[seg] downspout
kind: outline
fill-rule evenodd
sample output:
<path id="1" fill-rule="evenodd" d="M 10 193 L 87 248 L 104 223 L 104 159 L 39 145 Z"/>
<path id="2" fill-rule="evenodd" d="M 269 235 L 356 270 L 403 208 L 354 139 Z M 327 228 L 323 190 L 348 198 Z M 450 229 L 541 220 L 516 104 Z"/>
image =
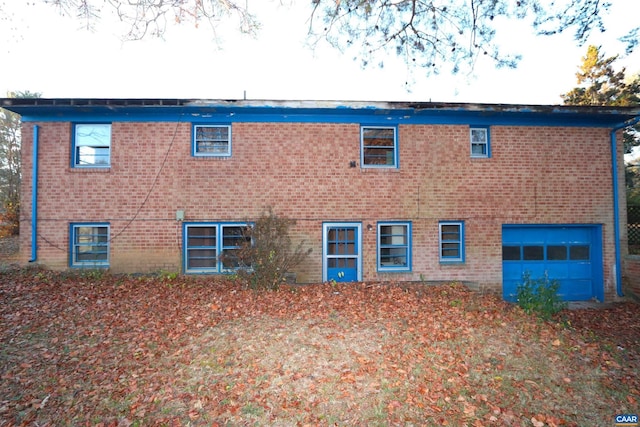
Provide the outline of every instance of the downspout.
<path id="1" fill-rule="evenodd" d="M 624 296 L 622 289 L 622 266 L 621 257 L 620 232 L 619 192 L 617 162 L 617 141 L 616 132 L 621 129 L 634 125 L 640 122 L 640 117 L 636 117 L 613 127 L 611 131 L 612 168 L 613 190 L 614 216 L 614 232 L 615 254 L 615 269 L 616 291 L 619 298 Z"/>
<path id="2" fill-rule="evenodd" d="M 39 126 L 34 124 L 33 133 L 33 143 L 32 186 L 32 200 L 31 219 L 32 223 L 31 230 L 31 259 L 28 261 L 31 263 L 37 261 L 37 226 L 38 212 L 37 208 L 38 184 L 38 160 Z"/>

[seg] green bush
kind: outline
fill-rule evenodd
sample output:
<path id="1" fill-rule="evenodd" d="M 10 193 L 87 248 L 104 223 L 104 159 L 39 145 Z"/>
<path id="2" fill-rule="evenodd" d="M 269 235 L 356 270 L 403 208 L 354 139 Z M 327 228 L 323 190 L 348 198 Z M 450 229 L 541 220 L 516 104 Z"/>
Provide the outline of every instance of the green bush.
<path id="1" fill-rule="evenodd" d="M 548 320 L 555 314 L 567 307 L 566 302 L 562 301 L 558 293 L 561 284 L 556 280 L 550 280 L 546 271 L 544 276 L 537 279 L 532 278 L 530 272 L 526 271 L 523 275 L 523 282 L 517 286 L 517 304 L 528 314 L 535 314 L 544 320 Z"/>
<path id="2" fill-rule="evenodd" d="M 298 265 L 311 253 L 311 249 L 305 250 L 303 240 L 293 249 L 289 234 L 290 228 L 296 224 L 295 220 L 277 216 L 270 207 L 252 225 L 244 230 L 243 242 L 239 248 L 233 251 L 233 262 L 240 266 L 237 272 L 238 277 L 248 284 L 250 288 L 256 289 L 277 290 L 285 279 L 285 275 Z"/>

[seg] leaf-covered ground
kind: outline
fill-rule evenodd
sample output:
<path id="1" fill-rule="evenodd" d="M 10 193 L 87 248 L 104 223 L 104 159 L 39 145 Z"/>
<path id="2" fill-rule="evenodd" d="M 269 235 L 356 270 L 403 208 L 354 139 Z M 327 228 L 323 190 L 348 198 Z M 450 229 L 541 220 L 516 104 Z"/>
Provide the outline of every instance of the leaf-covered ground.
<path id="1" fill-rule="evenodd" d="M 63 426 L 301 425 L 612 426 L 617 413 L 638 413 L 640 397 L 640 307 L 626 302 L 607 309 L 564 311 L 555 322 L 544 323 L 493 296 L 468 292 L 462 285 L 429 286 L 418 284 L 355 283 L 336 286 L 325 284 L 281 288 L 278 292 L 254 292 L 228 281 L 213 278 L 133 277 L 93 273 L 75 275 L 37 270 L 10 269 L 0 273 L 0 426 L 16 425 Z"/>

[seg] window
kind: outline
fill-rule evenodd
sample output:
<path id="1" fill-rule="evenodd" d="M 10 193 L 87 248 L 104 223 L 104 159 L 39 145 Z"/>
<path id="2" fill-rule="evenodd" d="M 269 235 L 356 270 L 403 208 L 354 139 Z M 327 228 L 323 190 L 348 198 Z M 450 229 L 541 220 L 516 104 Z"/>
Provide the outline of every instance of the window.
<path id="1" fill-rule="evenodd" d="M 439 227 L 440 262 L 464 262 L 464 222 L 440 222 Z"/>
<path id="2" fill-rule="evenodd" d="M 411 271 L 411 223 L 378 223 L 377 243 L 378 247 L 378 271 Z"/>
<path id="3" fill-rule="evenodd" d="M 503 261 L 568 261 L 588 261 L 590 258 L 590 249 L 589 245 L 581 245 L 577 244 L 568 246 L 561 244 L 550 244 L 546 246 L 539 244 L 534 244 L 528 245 L 526 244 L 521 246 L 507 245 L 502 246 Z"/>
<path id="4" fill-rule="evenodd" d="M 231 272 L 241 267 L 237 256 L 237 252 L 244 242 L 248 241 L 245 231 L 247 224 L 243 223 L 237 224 L 203 223 L 196 224 L 184 224 L 184 233 L 185 273 L 212 273 Z"/>
<path id="5" fill-rule="evenodd" d="M 502 258 L 504 261 L 515 260 L 521 260 L 521 255 L 520 251 L 521 247 L 519 246 L 503 245 L 502 250 Z"/>
<path id="6" fill-rule="evenodd" d="M 567 247 L 563 245 L 548 245 L 547 248 L 547 259 L 551 261 L 563 261 L 567 260 Z"/>
<path id="7" fill-rule="evenodd" d="M 544 246 L 540 245 L 524 245 L 523 248 L 523 260 L 528 261 L 535 261 L 544 260 Z"/>
<path id="8" fill-rule="evenodd" d="M 590 249 L 589 245 L 572 245 L 570 248 L 570 260 L 581 261 L 586 261 L 590 260 Z"/>
<path id="9" fill-rule="evenodd" d="M 85 167 L 89 168 L 110 167 L 111 124 L 76 124 L 74 127 L 72 167 Z"/>
<path id="10" fill-rule="evenodd" d="M 246 237 L 246 233 L 244 231 L 246 227 L 245 225 L 226 225 L 221 227 L 222 240 L 222 264 L 223 270 L 227 271 L 234 270 L 240 267 L 240 263 L 237 254 L 239 249 L 243 243 L 248 241 L 250 238 Z"/>
<path id="11" fill-rule="evenodd" d="M 398 154 L 396 132 L 396 127 L 361 127 L 361 164 L 363 167 L 380 168 L 396 168 L 398 164 Z"/>
<path id="12" fill-rule="evenodd" d="M 70 229 L 70 240 L 71 244 L 70 265 L 73 267 L 87 267 L 91 268 L 104 267 L 109 267 L 109 224 L 98 224 L 86 223 L 84 224 L 71 224 Z"/>
<path id="13" fill-rule="evenodd" d="M 489 127 L 470 127 L 470 136 L 471 158 L 486 158 L 490 157 L 489 131 Z"/>
<path id="14" fill-rule="evenodd" d="M 227 157 L 231 155 L 231 126 L 227 125 L 194 125 L 193 156 Z"/>

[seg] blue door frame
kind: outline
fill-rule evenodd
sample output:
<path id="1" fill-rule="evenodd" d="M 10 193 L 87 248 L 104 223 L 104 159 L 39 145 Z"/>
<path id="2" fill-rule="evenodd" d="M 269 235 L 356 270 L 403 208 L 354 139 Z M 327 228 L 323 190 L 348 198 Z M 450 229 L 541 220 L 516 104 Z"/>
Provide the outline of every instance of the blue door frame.
<path id="1" fill-rule="evenodd" d="M 323 223 L 323 281 L 350 282 L 362 280 L 362 259 L 361 252 L 362 242 L 361 223 L 337 222 L 335 223 Z"/>

